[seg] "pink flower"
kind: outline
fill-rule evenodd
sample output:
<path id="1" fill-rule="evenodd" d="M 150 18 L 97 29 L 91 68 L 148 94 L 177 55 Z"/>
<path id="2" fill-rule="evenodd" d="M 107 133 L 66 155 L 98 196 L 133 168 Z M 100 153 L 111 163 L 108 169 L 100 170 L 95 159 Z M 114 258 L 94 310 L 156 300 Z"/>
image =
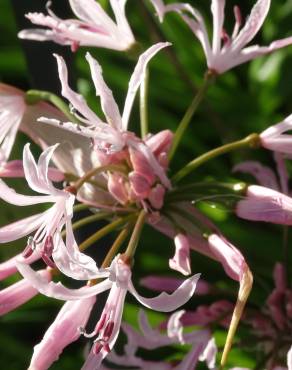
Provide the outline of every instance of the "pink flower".
<path id="1" fill-rule="evenodd" d="M 43 152 L 39 158 L 38 165 L 35 161 L 27 144 L 24 148 L 23 157 L 23 162 L 25 177 L 30 188 L 35 191 L 44 195 L 35 196 L 23 195 L 17 193 L 0 179 L 0 197 L 7 202 L 19 206 L 25 206 L 44 203 L 53 203 L 52 207 L 42 213 L 34 215 L 0 228 L 0 242 L 4 243 L 19 239 L 37 230 L 34 236 L 29 236 L 27 246 L 24 252 L 24 256 L 28 257 L 34 254 L 40 255 L 48 265 L 54 267 L 51 257 L 56 243 L 57 234 L 60 233 L 65 223 L 71 227 L 71 219 L 73 215 L 73 205 L 75 200 L 75 196 L 65 190 L 61 190 L 54 187 L 48 176 L 48 165 L 56 146 L 50 147 Z"/>
<path id="2" fill-rule="evenodd" d="M 258 0 L 252 9 L 248 19 L 240 31 L 242 20 L 242 16 L 239 7 L 234 6 L 235 25 L 231 36 L 227 34 L 223 26 L 224 22 L 224 17 L 225 0 L 212 0 L 211 9 L 213 17 L 213 30 L 212 45 L 211 45 L 205 22 L 200 12 L 189 4 L 176 3 L 167 5 L 164 5 L 162 0 L 151 0 L 162 22 L 165 13 L 172 11 L 177 12 L 191 29 L 200 42 L 202 46 L 207 59 L 208 68 L 216 73 L 221 74 L 236 66 L 289 45 L 292 43 L 292 36 L 272 42 L 269 46 L 262 47 L 255 45 L 246 47 L 259 31 L 269 11 L 271 0 Z"/>
<path id="3" fill-rule="evenodd" d="M 292 225 L 292 199 L 288 196 L 277 191 L 257 185 L 252 185 L 248 187 L 246 199 L 241 200 L 238 202 L 235 210 L 238 217 L 253 221 L 259 221 L 270 222 L 278 224 L 288 225 Z"/>
<path id="4" fill-rule="evenodd" d="M 39 41 L 46 41 L 51 40 L 62 45 L 70 45 L 73 52 L 80 46 L 92 46 L 118 50 L 120 51 L 130 49 L 135 42 L 135 40 L 125 14 L 125 9 L 126 1 L 114 0 L 110 1 L 113 12 L 115 17 L 116 23 L 110 18 L 99 3 L 93 0 L 69 0 L 70 5 L 72 10 L 78 19 L 73 19 L 63 20 L 59 18 L 48 8 L 49 15 L 45 15 L 41 13 L 29 13 L 25 16 L 34 24 L 40 26 L 47 27 L 47 29 L 36 28 L 21 31 L 18 35 L 21 39 L 27 39 Z"/>
<path id="5" fill-rule="evenodd" d="M 199 276 L 199 274 L 193 276 L 188 279 L 172 294 L 163 293 L 154 298 L 145 298 L 139 295 L 132 284 L 130 267 L 117 256 L 114 260 L 109 269 L 101 270 L 95 277 L 108 277 L 102 282 L 92 286 L 85 286 L 75 290 L 69 289 L 60 283 L 56 283 L 52 282 L 48 283 L 37 275 L 29 265 L 17 261 L 17 267 L 19 271 L 31 285 L 43 294 L 55 298 L 65 300 L 78 300 L 91 297 L 110 289 L 110 291 L 107 302 L 101 315 L 101 317 L 92 333 L 88 334 L 83 330 L 85 336 L 90 337 L 96 337 L 91 351 L 83 369 L 93 369 L 98 368 L 103 359 L 113 347 L 118 336 L 120 327 L 125 297 L 128 290 L 141 303 L 145 306 L 154 310 L 165 312 L 169 312 L 174 310 L 188 301 L 194 293 Z"/>
<path id="6" fill-rule="evenodd" d="M 292 154 L 291 143 L 291 135 L 284 133 L 292 129 L 292 114 L 279 123 L 270 127 L 265 130 L 260 134 L 261 144 L 264 148 L 275 151 L 283 153 Z"/>
<path id="7" fill-rule="evenodd" d="M 95 302 L 95 297 L 91 297 L 85 299 L 73 301 L 69 301 L 65 303 L 52 324 L 51 325 L 46 332 L 41 342 L 34 347 L 34 352 L 30 363 L 29 370 L 46 370 L 51 366 L 53 362 L 57 360 L 65 347 L 79 338 L 81 334 L 80 327 L 84 327 L 87 323 L 90 314 Z"/>
<path id="8" fill-rule="evenodd" d="M 68 99 L 76 111 L 77 111 L 83 116 L 77 115 L 78 119 L 82 121 L 85 125 L 79 125 L 75 123 L 62 121 L 43 117 L 39 118 L 39 122 L 47 123 L 56 127 L 61 127 L 73 133 L 93 140 L 95 145 L 96 150 L 109 156 L 119 153 L 125 148 L 129 148 L 145 158 L 151 170 L 143 174 L 147 179 L 154 173 L 166 188 L 170 188 L 170 183 L 165 173 L 165 169 L 160 164 L 148 145 L 127 131 L 130 114 L 134 101 L 134 99 L 142 81 L 147 64 L 156 53 L 163 48 L 169 45 L 169 43 L 158 43 L 150 48 L 141 55 L 139 59 L 129 83 L 129 87 L 122 116 L 110 90 L 103 80 L 101 67 L 95 59 L 87 52 L 86 58 L 90 66 L 92 77 L 95 87 L 97 96 L 100 96 L 102 109 L 106 118 L 107 122 L 103 122 L 87 105 L 83 97 L 72 90 L 68 85 L 68 72 L 64 61 L 60 56 L 56 56 L 58 64 L 59 74 L 62 86 L 62 95 Z M 141 184 L 140 180 L 139 185 L 136 189 L 139 194 Z M 137 177 L 134 182 L 137 186 Z M 169 141 L 166 136 L 165 141 Z"/>
<path id="9" fill-rule="evenodd" d="M 31 299 L 37 294 L 38 294 L 38 290 L 31 286 L 29 281 L 23 279 L 15 283 L 8 287 L 0 291 L 0 316 L 1 316 L 15 309 Z M 45 282 L 49 282 L 51 279 L 51 273 L 47 270 L 41 270 L 35 274 L 40 278 L 44 280 Z"/>

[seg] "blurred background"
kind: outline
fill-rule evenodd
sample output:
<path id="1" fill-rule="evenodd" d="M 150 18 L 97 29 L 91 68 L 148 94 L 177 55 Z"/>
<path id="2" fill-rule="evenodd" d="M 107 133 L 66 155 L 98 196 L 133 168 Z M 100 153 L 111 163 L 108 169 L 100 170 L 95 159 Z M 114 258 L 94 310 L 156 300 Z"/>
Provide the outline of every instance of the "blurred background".
<path id="1" fill-rule="evenodd" d="M 252 132 L 260 132 L 269 126 L 280 121 L 292 112 L 292 46 L 238 67 L 220 77 L 209 90 L 206 98 L 195 115 L 188 131 L 172 164 L 173 173 L 194 157 L 226 142 L 242 138 Z M 157 41 L 167 40 L 172 42 L 173 46 L 153 59 L 150 66 L 149 122 L 152 134 L 167 128 L 174 131 L 203 79 L 206 63 L 200 44 L 178 16 L 170 14 L 160 26 L 148 1 L 128 0 L 127 15 L 136 39 L 145 49 Z M 46 0 L 34 1 L 0 0 L 0 81 L 25 90 L 32 88 L 48 90 L 58 94 L 60 89 L 55 60 L 51 53 L 56 52 L 64 56 L 69 65 L 71 85 L 81 92 L 96 112 L 100 109 L 90 77 L 89 69 L 84 57 L 87 48 L 81 48 L 73 55 L 68 47 L 61 47 L 56 44 L 17 40 L 17 31 L 31 26 L 23 14 L 30 11 L 45 11 Z M 255 276 L 254 286 L 249 303 L 251 307 L 260 308 L 273 287 L 272 273 L 275 262 L 283 261 L 287 266 L 291 265 L 291 252 L 287 255 L 284 244 L 290 249 L 292 235 L 283 243 L 283 227 L 242 221 L 235 217 L 232 207 L 198 199 L 196 206 L 215 222 L 230 241 L 242 251 Z M 6 370 L 19 370 L 27 368 L 33 347 L 39 341 L 61 307 L 61 303 L 45 297 L 38 296 L 18 309 L 0 318 L 0 354 L 1 362 Z M 135 262 L 134 275 L 138 290 L 150 297 L 152 293 L 139 285 L 139 279 L 151 274 L 174 276 L 179 276 L 168 268 L 168 260 L 173 254 L 173 242 L 146 226 Z M 275 170 L 272 154 L 263 150 L 242 150 L 219 158 L 203 166 L 186 180 L 191 182 L 206 180 L 230 181 L 236 179 L 253 182 L 253 178 L 231 173 L 232 166 L 244 160 L 258 160 Z M 125 54 L 104 49 L 89 49 L 102 65 L 105 78 L 122 110 L 129 79 L 136 62 Z M 224 295 L 195 296 L 186 307 L 192 310 L 201 305 L 225 298 L 235 301 L 238 285 L 226 277 L 221 265 L 193 252 L 192 257 L 192 271 L 202 273 L 202 278 L 225 291 Z M 263 28 L 254 41 L 265 46 L 274 40 L 292 35 L 292 1 L 277 0 L 272 2 L 271 9 Z M 66 349 L 58 362 L 51 366 L 53 370 L 64 370 L 79 369 L 83 361 L 83 355 L 86 341 L 81 339 Z M 255 368 L 257 354 L 241 344 L 230 353 L 230 366 L 243 366 Z M 36 211 L 28 208 L 20 210 L 1 201 L 0 226 Z M 0 256 L 1 262 L 23 249 L 25 240 L 1 246 Z M 54 0 L 51 7 L 60 18 L 73 18 L 67 0 Z M 138 309 L 134 300 L 128 295 L 124 319 L 136 326 Z M 188 1 L 203 12 L 211 30 L 210 0 Z M 231 32 L 234 22 L 232 9 L 236 2 L 232 0 L 226 0 L 226 29 Z M 21 158 L 23 146 L 28 140 L 23 134 L 19 134 L 12 158 Z M 131 118 L 130 129 L 139 132 L 139 114 L 137 103 Z M 243 16 L 247 16 L 254 2 L 246 0 L 240 4 Z M 153 358 L 172 358 L 181 354 L 153 351 Z M 155 326 L 166 316 L 149 311 L 150 320 Z M 243 324 L 237 334 L 237 343 L 244 343 L 246 330 Z M 223 345 L 225 332 L 217 329 L 216 338 L 219 345 Z M 17 280 L 20 276 L 14 276 L 0 283 L 1 289 Z M 111 10 L 107 0 L 100 1 L 110 14 Z M 20 190 L 23 186 L 21 181 L 13 181 L 14 185 Z M 291 163 L 287 161 L 288 171 L 292 170 Z M 39 153 L 38 147 L 34 147 L 35 153 Z"/>

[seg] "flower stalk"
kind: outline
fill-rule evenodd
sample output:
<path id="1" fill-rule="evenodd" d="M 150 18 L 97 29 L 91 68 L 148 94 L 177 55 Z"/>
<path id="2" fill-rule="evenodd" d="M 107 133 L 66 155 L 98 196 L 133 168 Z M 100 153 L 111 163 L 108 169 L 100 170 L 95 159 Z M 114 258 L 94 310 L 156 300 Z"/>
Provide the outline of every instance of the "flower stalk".
<path id="1" fill-rule="evenodd" d="M 142 230 L 143 227 L 145 223 L 147 213 L 143 210 L 142 210 L 139 215 L 132 234 L 127 248 L 124 254 L 126 258 L 126 259 L 131 260 L 133 257 L 135 253 L 137 246 Z"/>
<path id="2" fill-rule="evenodd" d="M 207 152 L 191 161 L 184 167 L 175 174 L 172 178 L 172 182 L 178 182 L 187 175 L 193 171 L 206 162 L 216 157 L 221 155 L 238 149 L 247 148 L 257 148 L 260 144 L 260 138 L 258 134 L 254 133 L 249 135 L 244 139 L 232 142 L 219 147 Z"/>
<path id="3" fill-rule="evenodd" d="M 116 229 L 122 225 L 132 220 L 135 216 L 135 214 L 130 214 L 130 215 L 123 217 L 117 219 L 99 230 L 88 238 L 83 242 L 80 244 L 79 249 L 80 251 L 84 251 L 86 249 L 94 243 L 103 237 Z"/>

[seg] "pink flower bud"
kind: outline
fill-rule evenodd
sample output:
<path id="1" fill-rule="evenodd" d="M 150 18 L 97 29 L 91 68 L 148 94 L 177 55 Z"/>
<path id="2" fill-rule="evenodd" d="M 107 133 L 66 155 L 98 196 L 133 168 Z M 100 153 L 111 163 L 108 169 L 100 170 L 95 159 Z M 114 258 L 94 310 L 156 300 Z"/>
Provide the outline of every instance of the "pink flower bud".
<path id="1" fill-rule="evenodd" d="M 158 158 L 161 154 L 165 153 L 167 154 L 169 150 L 172 143 L 173 137 L 173 133 L 169 130 L 164 130 L 146 139 L 146 143 L 147 145 L 151 150 L 154 155 Z"/>
<path id="2" fill-rule="evenodd" d="M 155 175 L 152 168 L 147 159 L 142 152 L 139 151 L 130 147 L 129 149 L 130 159 L 135 173 L 137 173 L 144 176 L 147 180 L 150 185 L 152 185 L 155 179 Z"/>
<path id="3" fill-rule="evenodd" d="M 123 176 L 119 174 L 115 173 L 109 175 L 108 182 L 108 189 L 111 194 L 118 202 L 122 204 L 126 204 L 129 200 L 129 197 L 126 185 Z"/>
<path id="4" fill-rule="evenodd" d="M 149 200 L 153 208 L 158 209 L 162 208 L 164 200 L 165 190 L 165 189 L 161 184 L 157 184 L 154 188 L 152 188 L 148 197 Z"/>
<path id="5" fill-rule="evenodd" d="M 140 200 L 147 198 L 149 194 L 150 190 L 150 184 L 147 177 L 145 176 L 141 173 L 135 172 L 131 172 L 129 175 L 129 179 L 131 187 L 135 196 Z"/>

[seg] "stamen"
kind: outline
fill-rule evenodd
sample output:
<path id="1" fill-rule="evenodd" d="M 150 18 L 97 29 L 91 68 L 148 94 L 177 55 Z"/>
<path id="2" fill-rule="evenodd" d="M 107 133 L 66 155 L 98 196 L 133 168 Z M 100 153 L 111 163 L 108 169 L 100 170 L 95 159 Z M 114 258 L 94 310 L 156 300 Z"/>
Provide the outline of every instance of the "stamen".
<path id="1" fill-rule="evenodd" d="M 41 257 L 46 264 L 48 266 L 54 269 L 55 267 L 56 269 L 56 266 L 54 262 L 52 261 L 50 257 L 43 253 L 41 256 Z"/>
<path id="2" fill-rule="evenodd" d="M 70 103 L 69 105 L 70 113 L 76 117 L 79 121 L 86 124 L 87 125 L 91 124 L 90 123 L 89 121 L 80 115 L 75 107 Z"/>
<path id="3" fill-rule="evenodd" d="M 31 235 L 28 239 L 26 248 L 24 250 L 22 254 L 23 257 L 26 258 L 30 257 L 33 253 L 36 248 L 36 244 L 33 237 Z"/>
<path id="4" fill-rule="evenodd" d="M 100 353 L 104 346 L 104 345 L 99 342 L 96 342 L 93 348 L 93 353 L 96 355 Z"/>
<path id="5" fill-rule="evenodd" d="M 53 250 L 54 248 L 53 239 L 51 235 L 47 236 L 44 243 L 43 250 L 41 256 L 43 260 L 47 265 L 48 266 L 52 268 L 55 268 L 56 266 L 55 264 L 50 257 L 52 256 Z"/>
<path id="6" fill-rule="evenodd" d="M 107 315 L 105 314 L 103 314 L 97 325 L 95 329 L 95 332 L 98 332 L 103 328 L 107 318 Z"/>
<path id="7" fill-rule="evenodd" d="M 106 341 L 108 341 L 112 334 L 114 327 L 114 322 L 112 321 L 110 321 L 107 325 L 104 331 L 103 338 Z"/>
<path id="8" fill-rule="evenodd" d="M 45 240 L 44 245 L 44 249 L 43 247 L 44 252 L 47 256 L 51 256 L 54 248 L 53 239 L 51 235 L 48 235 Z"/>
<path id="9" fill-rule="evenodd" d="M 231 41 L 230 42 L 230 37 L 224 28 L 223 30 L 222 28 L 222 35 L 221 35 L 223 42 L 225 48 L 227 46 L 230 45 Z"/>

